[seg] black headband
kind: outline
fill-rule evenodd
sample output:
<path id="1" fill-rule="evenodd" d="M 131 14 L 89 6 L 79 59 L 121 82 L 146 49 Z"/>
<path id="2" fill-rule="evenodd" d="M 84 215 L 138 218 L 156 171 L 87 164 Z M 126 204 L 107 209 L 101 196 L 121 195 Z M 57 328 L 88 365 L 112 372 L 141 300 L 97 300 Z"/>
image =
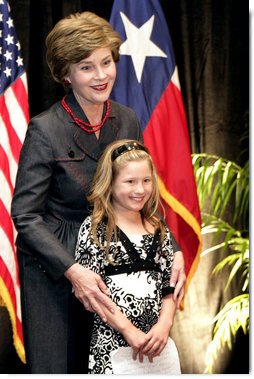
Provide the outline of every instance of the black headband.
<path id="1" fill-rule="evenodd" d="M 113 161 L 119 157 L 121 155 L 132 150 L 142 150 L 149 154 L 148 150 L 143 146 L 135 142 L 130 142 L 132 143 L 127 143 L 123 145 L 122 145 L 115 149 L 112 153 L 111 160 Z"/>

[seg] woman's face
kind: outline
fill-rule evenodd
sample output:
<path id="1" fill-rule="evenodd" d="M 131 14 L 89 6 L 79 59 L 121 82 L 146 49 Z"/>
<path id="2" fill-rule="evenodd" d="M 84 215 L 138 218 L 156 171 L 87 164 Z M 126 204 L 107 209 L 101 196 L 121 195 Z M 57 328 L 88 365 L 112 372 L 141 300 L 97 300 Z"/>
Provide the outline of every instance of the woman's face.
<path id="1" fill-rule="evenodd" d="M 98 48 L 88 57 L 75 64 L 70 65 L 69 75 L 64 78 L 70 82 L 74 93 L 78 99 L 83 104 L 100 104 L 105 102 L 109 97 L 116 78 L 116 65 L 113 59 L 111 51 L 109 48 Z"/>

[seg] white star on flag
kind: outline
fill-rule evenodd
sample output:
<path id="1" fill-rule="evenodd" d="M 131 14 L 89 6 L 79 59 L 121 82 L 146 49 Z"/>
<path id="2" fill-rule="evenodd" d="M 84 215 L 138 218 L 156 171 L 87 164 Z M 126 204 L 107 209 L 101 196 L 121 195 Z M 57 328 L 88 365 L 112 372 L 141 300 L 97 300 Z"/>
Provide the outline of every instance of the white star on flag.
<path id="1" fill-rule="evenodd" d="M 5 41 L 6 41 L 8 45 L 13 44 L 13 39 L 14 37 L 9 34 L 8 34 L 6 39 L 5 37 Z"/>
<path id="2" fill-rule="evenodd" d="M 6 77 L 10 77 L 11 75 L 11 69 L 7 67 L 6 68 L 3 72 L 5 73 Z"/>
<path id="3" fill-rule="evenodd" d="M 10 17 L 6 22 L 7 23 L 9 28 L 13 27 L 13 21 Z"/>
<path id="4" fill-rule="evenodd" d="M 6 59 L 6 61 L 13 59 L 12 58 L 12 52 L 11 52 L 7 50 L 5 54 L 4 55 Z"/>
<path id="5" fill-rule="evenodd" d="M 138 29 L 127 17 L 123 12 L 120 12 L 121 17 L 123 22 L 127 38 L 125 42 L 121 45 L 120 50 L 120 55 L 127 55 L 131 56 L 137 78 L 137 79 L 140 84 L 145 62 L 146 57 L 161 57 L 166 58 L 167 56 L 157 45 L 150 40 L 150 37 L 152 33 L 154 21 L 154 15 Z"/>
<path id="6" fill-rule="evenodd" d="M 18 57 L 16 61 L 16 62 L 18 66 L 18 67 L 23 66 L 23 59 L 20 57 Z"/>

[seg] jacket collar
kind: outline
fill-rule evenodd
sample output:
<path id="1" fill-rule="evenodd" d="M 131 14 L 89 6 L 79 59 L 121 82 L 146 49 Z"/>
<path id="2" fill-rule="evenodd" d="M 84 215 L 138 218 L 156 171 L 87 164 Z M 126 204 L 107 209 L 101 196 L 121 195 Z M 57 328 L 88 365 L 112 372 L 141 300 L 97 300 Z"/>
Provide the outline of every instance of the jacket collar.
<path id="1" fill-rule="evenodd" d="M 111 108 L 109 117 L 104 124 L 100 132 L 100 136 L 98 140 L 94 133 L 87 132 L 82 129 L 77 125 L 77 127 L 74 136 L 74 140 L 78 147 L 88 155 L 92 158 L 97 161 L 100 157 L 102 153 L 107 145 L 115 140 L 117 136 L 118 131 L 118 127 L 116 121 L 116 113 L 114 103 L 110 102 Z M 74 94 L 71 91 L 66 97 L 65 101 L 66 101 L 72 110 L 75 115 L 86 122 L 89 122 L 85 114 L 75 98 Z"/>

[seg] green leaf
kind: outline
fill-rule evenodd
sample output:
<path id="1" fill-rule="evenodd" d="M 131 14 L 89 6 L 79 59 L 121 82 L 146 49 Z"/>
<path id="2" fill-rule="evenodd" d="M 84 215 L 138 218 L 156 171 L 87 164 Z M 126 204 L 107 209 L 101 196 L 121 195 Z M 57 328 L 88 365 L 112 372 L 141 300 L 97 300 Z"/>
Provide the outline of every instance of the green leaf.
<path id="1" fill-rule="evenodd" d="M 216 316 L 213 321 L 215 323 L 214 332 L 213 338 L 208 347 L 206 352 L 205 361 L 206 366 L 205 373 L 213 373 L 213 367 L 219 351 L 226 345 L 231 350 L 237 333 L 240 327 L 245 335 L 249 330 L 249 294 L 242 294 L 230 300 Z"/>
<path id="2" fill-rule="evenodd" d="M 232 349 L 235 337 L 239 329 L 242 328 L 243 332 L 247 333 L 249 329 L 249 294 L 245 293 L 249 287 L 249 171 L 249 161 L 242 167 L 238 165 L 234 162 L 215 155 L 202 153 L 192 155 L 193 166 L 202 218 L 202 235 L 210 235 L 213 237 L 209 247 L 202 252 L 201 257 L 207 254 L 214 254 L 218 251 L 223 250 L 227 255 L 214 268 L 212 274 L 218 274 L 228 266 L 230 268 L 227 280 L 226 289 L 230 286 L 234 279 L 241 280 L 241 287 L 242 293 L 227 302 L 214 318 L 214 333 L 213 338 L 207 349 L 206 358 L 206 373 L 212 373 L 214 363 L 217 358 L 219 350 L 227 346 Z M 232 219 L 230 223 L 222 218 L 232 215 Z"/>

